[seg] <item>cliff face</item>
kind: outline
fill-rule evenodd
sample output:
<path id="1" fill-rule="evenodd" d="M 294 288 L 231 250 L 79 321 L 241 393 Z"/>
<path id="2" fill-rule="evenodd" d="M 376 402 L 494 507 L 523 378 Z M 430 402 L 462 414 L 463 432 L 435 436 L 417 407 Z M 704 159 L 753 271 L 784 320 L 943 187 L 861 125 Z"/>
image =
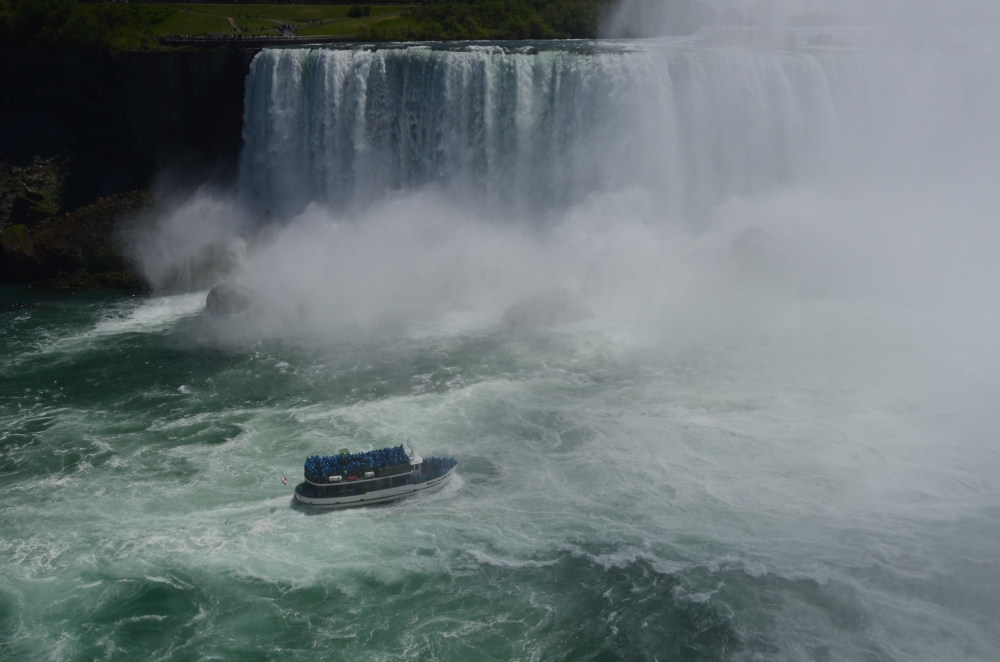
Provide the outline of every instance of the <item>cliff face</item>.
<path id="1" fill-rule="evenodd" d="M 106 287 L 140 289 L 144 287 L 125 257 L 125 244 L 138 226 L 143 212 L 149 210 L 152 204 L 151 196 L 147 192 L 137 191 L 100 199 L 95 204 L 82 207 L 73 212 L 53 215 L 30 227 L 22 224 L 10 225 L 0 230 L 0 282 L 48 281 L 53 288 L 83 287 Z"/>
<path id="2" fill-rule="evenodd" d="M 146 53 L 92 54 L 39 51 L 0 51 L 0 282 L 18 282 L 54 279 L 68 287 L 110 286 L 125 287 L 142 286 L 122 259 L 122 229 L 152 203 L 147 190 L 156 174 L 168 173 L 176 183 L 227 182 L 235 175 L 242 143 L 244 82 L 254 53 L 238 50 L 183 51 Z"/>
<path id="3" fill-rule="evenodd" d="M 39 51 L 0 51 L 0 162 L 23 164 L 38 156 L 69 155 L 63 209 L 68 210 L 108 195 L 146 186 L 155 173 L 165 169 L 195 177 L 225 179 L 235 173 L 241 142 L 244 82 L 253 53 L 234 49 L 224 50 L 105 54 L 88 54 Z"/>

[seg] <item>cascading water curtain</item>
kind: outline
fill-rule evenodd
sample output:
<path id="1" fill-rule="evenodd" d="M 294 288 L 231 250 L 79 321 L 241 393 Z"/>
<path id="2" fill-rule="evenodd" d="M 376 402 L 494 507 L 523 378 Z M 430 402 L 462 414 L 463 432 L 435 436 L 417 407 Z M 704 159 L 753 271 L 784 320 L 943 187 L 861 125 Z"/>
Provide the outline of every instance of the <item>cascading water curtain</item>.
<path id="1" fill-rule="evenodd" d="M 458 52 L 414 48 L 379 50 L 264 50 L 253 62 L 247 84 L 241 185 L 245 198 L 257 207 L 292 212 L 313 201 L 340 208 L 369 204 L 392 192 L 432 185 L 495 214 L 520 216 L 572 205 L 594 192 L 642 188 L 654 195 L 665 213 L 700 212 L 725 199 L 795 183 L 860 178 L 935 164 L 943 170 L 956 155 L 983 154 L 1000 144 L 991 111 L 1000 108 L 997 92 L 970 85 L 1000 73 L 996 60 L 926 54 L 777 53 L 669 48 L 651 42 L 646 50 L 585 54 L 557 51 L 515 55 L 489 48 Z M 968 142 L 968 121 L 984 125 L 975 144 Z"/>

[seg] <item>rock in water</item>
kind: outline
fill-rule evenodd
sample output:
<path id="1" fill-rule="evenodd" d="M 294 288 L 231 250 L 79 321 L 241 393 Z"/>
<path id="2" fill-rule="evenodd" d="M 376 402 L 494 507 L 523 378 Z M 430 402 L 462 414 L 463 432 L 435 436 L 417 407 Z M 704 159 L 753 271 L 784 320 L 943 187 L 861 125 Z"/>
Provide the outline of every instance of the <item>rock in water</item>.
<path id="1" fill-rule="evenodd" d="M 511 330 L 526 328 L 539 328 L 556 326 L 592 318 L 593 314 L 582 308 L 573 305 L 567 292 L 562 289 L 549 294 L 536 296 L 514 304 L 505 311 L 502 317 L 502 321 L 505 327 Z"/>
<path id="2" fill-rule="evenodd" d="M 227 317 L 244 314 L 253 308 L 256 293 L 250 289 L 236 285 L 220 284 L 212 288 L 206 299 L 206 309 L 209 313 L 221 317 Z"/>

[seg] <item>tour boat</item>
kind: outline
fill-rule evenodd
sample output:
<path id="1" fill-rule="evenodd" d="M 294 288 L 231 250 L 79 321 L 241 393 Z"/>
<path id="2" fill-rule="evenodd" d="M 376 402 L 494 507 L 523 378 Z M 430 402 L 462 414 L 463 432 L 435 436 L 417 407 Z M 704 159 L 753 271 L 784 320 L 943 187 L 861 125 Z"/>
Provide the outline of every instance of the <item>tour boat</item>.
<path id="1" fill-rule="evenodd" d="M 352 454 L 343 448 L 337 456 L 311 456 L 305 460 L 304 481 L 295 487 L 294 497 L 297 502 L 314 507 L 332 509 L 383 503 L 421 492 L 429 492 L 440 488 L 450 480 L 457 461 L 450 457 L 439 457 L 422 458 L 411 451 L 407 453 L 402 445 Z"/>

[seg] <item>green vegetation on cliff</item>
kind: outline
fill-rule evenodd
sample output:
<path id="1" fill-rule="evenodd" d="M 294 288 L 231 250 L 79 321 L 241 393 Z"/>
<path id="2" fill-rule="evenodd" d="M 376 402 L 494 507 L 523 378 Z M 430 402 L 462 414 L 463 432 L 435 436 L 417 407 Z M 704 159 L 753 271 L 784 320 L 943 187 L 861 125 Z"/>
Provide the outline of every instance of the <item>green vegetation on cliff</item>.
<path id="1" fill-rule="evenodd" d="M 172 3 L 168 4 L 151 5 L 174 11 L 169 17 L 153 27 L 155 36 L 180 35 L 226 34 L 233 33 L 252 36 L 264 36 L 282 34 L 293 34 L 300 36 L 355 35 L 362 29 L 409 12 L 414 6 L 401 4 L 379 6 L 342 4 L 336 5 L 301 4 L 297 5 L 283 4 Z"/>
<path id="2" fill-rule="evenodd" d="M 96 203 L 74 211 L 54 214 L 32 225 L 16 224 L 0 228 L 0 283 L 44 281 L 51 287 L 66 289 L 88 289 L 98 287 L 121 289 L 146 289 L 145 285 L 128 263 L 124 245 L 145 213 L 153 204 L 149 191 L 135 191 L 101 199 Z"/>
<path id="3" fill-rule="evenodd" d="M 86 3 L 75 0 L 0 0 L 0 43 L 6 47 L 23 48 L 27 47 L 46 48 L 94 49 L 107 51 L 144 50 L 155 46 L 151 28 L 176 11 L 164 6 L 115 3 Z"/>
<path id="4" fill-rule="evenodd" d="M 152 5 L 178 11 L 153 29 L 157 35 L 178 34 L 197 34 L 236 31 L 253 35 L 282 32 L 305 36 L 355 34 L 364 40 L 443 40 L 581 38 L 596 37 L 599 15 L 611 4 L 611 0 L 429 0 L 418 6 L 399 4 L 387 5 L 267 4 L 177 3 Z"/>
<path id="5" fill-rule="evenodd" d="M 483 40 L 573 38 L 597 38 L 599 20 L 603 12 L 611 6 L 611 0 L 429 0 L 412 12 L 393 21 L 371 26 L 360 31 L 360 38 L 367 40 Z"/>
<path id="6" fill-rule="evenodd" d="M 65 175 L 63 167 L 65 159 L 55 158 L 36 158 L 30 165 L 21 167 L 0 163 L 0 230 L 8 225 L 26 224 L 30 225 L 55 213 L 61 208 Z"/>
<path id="7" fill-rule="evenodd" d="M 255 35 L 294 34 L 301 36 L 357 35 L 364 40 L 427 40 L 596 38 L 599 19 L 615 0 L 429 0 L 416 7 L 404 4 L 342 4 L 128 3 L 84 2 L 80 0 L 0 0 L 0 45 L 16 48 L 47 48 L 90 49 L 108 51 L 156 49 L 158 37 L 170 34 L 195 35 L 210 33 Z"/>

